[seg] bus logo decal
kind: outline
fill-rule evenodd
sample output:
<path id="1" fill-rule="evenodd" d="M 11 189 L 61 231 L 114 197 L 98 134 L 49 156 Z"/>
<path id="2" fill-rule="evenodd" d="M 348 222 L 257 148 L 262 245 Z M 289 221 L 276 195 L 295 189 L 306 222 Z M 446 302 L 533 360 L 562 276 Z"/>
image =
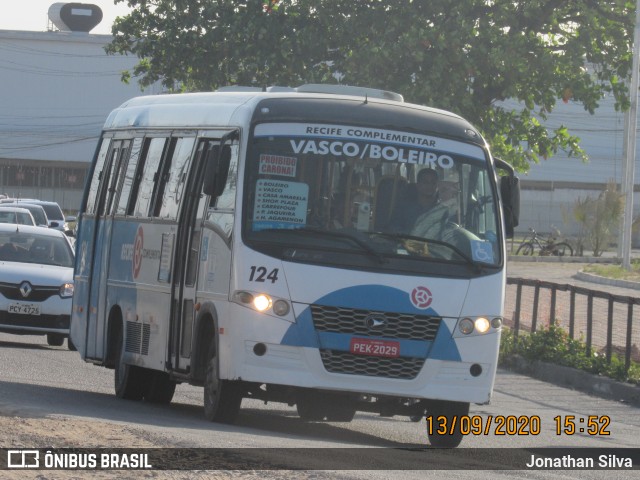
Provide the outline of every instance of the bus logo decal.
<path id="1" fill-rule="evenodd" d="M 420 286 L 415 288 L 414 288 L 411 294 L 411 300 L 413 305 L 419 309 L 427 309 L 431 305 L 433 298 L 431 291 L 426 287 Z"/>
<path id="2" fill-rule="evenodd" d="M 132 271 L 133 277 L 135 280 L 138 276 L 140 271 L 142 260 L 143 251 L 144 237 L 142 226 L 139 226 L 136 235 L 134 243 L 133 255 L 132 260 Z"/>
<path id="3" fill-rule="evenodd" d="M 386 326 L 387 320 L 385 317 L 379 314 L 370 314 L 364 320 L 365 324 L 368 328 L 375 329 L 383 328 Z"/>

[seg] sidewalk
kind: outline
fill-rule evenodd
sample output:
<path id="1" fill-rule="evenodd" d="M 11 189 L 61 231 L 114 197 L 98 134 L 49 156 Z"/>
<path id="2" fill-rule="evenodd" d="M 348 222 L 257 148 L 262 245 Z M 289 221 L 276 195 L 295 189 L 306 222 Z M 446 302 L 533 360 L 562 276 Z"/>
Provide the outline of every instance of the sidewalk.
<path id="1" fill-rule="evenodd" d="M 547 262 L 547 257 L 510 257 L 507 263 L 507 277 L 512 278 L 521 278 L 545 281 L 560 284 L 566 284 L 628 297 L 640 298 L 640 283 L 634 282 L 615 281 L 594 275 L 581 272 L 591 259 L 579 262 L 579 257 L 573 257 L 567 262 L 554 258 Z M 621 401 L 640 407 L 640 387 L 626 384 L 565 367 L 547 364 L 531 364 L 522 359 L 508 367 L 544 381 L 579 390 L 594 395 Z M 617 343 L 623 345 L 626 329 L 626 311 L 613 313 L 616 319 L 614 326 Z M 594 320 L 598 328 L 594 328 L 594 343 L 597 330 L 605 329 L 607 314 L 607 305 L 597 305 L 597 300 L 594 304 Z M 507 286 L 505 308 L 505 318 L 509 318 L 514 308 L 515 286 Z M 576 318 L 576 328 L 578 335 L 583 332 L 586 325 L 586 316 L 583 305 L 576 305 L 578 312 Z M 556 309 L 556 317 L 564 321 L 568 315 L 567 300 L 558 295 Z M 635 306 L 633 332 L 634 344 L 640 347 L 638 332 L 640 332 L 640 307 Z M 523 295 L 521 317 L 526 323 L 531 311 L 532 299 Z M 537 315 L 538 327 L 548 324 L 550 316 L 545 308 L 540 308 Z M 546 292 L 541 292 L 542 299 Z"/>
<path id="2" fill-rule="evenodd" d="M 624 296 L 640 297 L 640 283 L 609 279 L 582 272 L 583 268 L 590 262 L 591 258 L 587 257 L 571 257 L 571 261 L 559 261 L 545 257 L 537 257 L 509 257 L 507 264 L 507 276 L 543 280 L 556 283 L 574 285 Z"/>

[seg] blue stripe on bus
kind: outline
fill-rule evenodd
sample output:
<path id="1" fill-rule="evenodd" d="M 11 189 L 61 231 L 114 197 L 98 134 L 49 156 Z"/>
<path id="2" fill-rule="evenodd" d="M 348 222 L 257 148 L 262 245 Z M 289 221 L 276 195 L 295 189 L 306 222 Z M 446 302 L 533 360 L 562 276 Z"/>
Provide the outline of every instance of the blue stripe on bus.
<path id="1" fill-rule="evenodd" d="M 422 310 L 415 307 L 412 303 L 408 293 L 391 287 L 376 285 L 363 285 L 350 287 L 333 292 L 321 298 L 315 303 L 319 305 L 366 310 L 391 311 L 413 314 L 438 316 L 437 312 L 430 308 Z M 280 342 L 284 345 L 318 348 L 328 348 L 348 351 L 350 340 L 354 335 L 320 332 L 315 331 L 310 307 L 306 307 L 298 316 L 295 324 L 291 325 Z M 399 340 L 401 347 L 401 356 L 408 357 L 428 358 L 441 360 L 460 361 L 461 357 L 455 341 L 451 332 L 445 322 L 441 322 L 435 341 L 431 342 L 416 340 Z M 384 337 L 366 337 L 384 340 Z"/>

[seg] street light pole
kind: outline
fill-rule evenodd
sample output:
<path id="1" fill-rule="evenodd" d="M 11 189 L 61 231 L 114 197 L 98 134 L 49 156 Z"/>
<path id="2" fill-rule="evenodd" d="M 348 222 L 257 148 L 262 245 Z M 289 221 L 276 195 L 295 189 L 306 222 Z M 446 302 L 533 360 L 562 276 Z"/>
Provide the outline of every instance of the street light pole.
<path id="1" fill-rule="evenodd" d="M 630 108 L 626 113 L 625 132 L 624 136 L 625 140 L 625 165 L 623 182 L 625 197 L 625 205 L 623 222 L 622 241 L 622 258 L 623 262 L 622 266 L 627 270 L 631 270 L 630 259 L 632 230 L 633 218 L 633 199 L 636 147 L 637 114 L 639 70 L 640 38 L 640 0 L 636 0 L 636 13 L 632 53 L 633 57 L 632 66 L 630 92 Z"/>

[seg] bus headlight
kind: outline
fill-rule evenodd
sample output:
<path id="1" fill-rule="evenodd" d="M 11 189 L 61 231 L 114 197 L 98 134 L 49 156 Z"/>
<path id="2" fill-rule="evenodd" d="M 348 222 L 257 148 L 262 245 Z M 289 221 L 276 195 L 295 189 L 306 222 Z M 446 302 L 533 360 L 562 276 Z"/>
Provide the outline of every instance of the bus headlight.
<path id="1" fill-rule="evenodd" d="M 459 320 L 457 326 L 457 337 L 461 334 L 465 336 L 473 334 L 480 335 L 488 333 L 492 330 L 499 330 L 502 325 L 502 319 L 499 317 L 495 317 L 490 320 L 486 317 L 481 316 L 477 317 L 466 317 Z"/>
<path id="2" fill-rule="evenodd" d="M 265 294 L 259 294 L 253 298 L 253 305 L 256 310 L 263 312 L 271 308 L 272 302 L 271 298 Z"/>
<path id="3" fill-rule="evenodd" d="M 485 333 L 489 330 L 490 326 L 490 324 L 489 320 L 483 317 L 480 317 L 475 320 L 475 329 L 480 333 Z"/>
<path id="4" fill-rule="evenodd" d="M 464 318 L 459 322 L 458 327 L 459 331 L 465 335 L 467 335 L 473 332 L 474 324 L 472 320 L 468 318 Z"/>
<path id="5" fill-rule="evenodd" d="M 291 311 L 291 305 L 287 300 L 279 298 L 273 298 L 269 295 L 264 293 L 255 293 L 247 291 L 235 291 L 232 296 L 232 301 L 262 313 L 271 313 L 280 317 L 287 317 Z"/>
<path id="6" fill-rule="evenodd" d="M 277 300 L 273 303 L 273 310 L 276 315 L 280 316 L 284 316 L 288 314 L 290 309 L 288 302 L 284 300 L 281 299 Z"/>
<path id="7" fill-rule="evenodd" d="M 62 285 L 61 285 L 59 293 L 62 298 L 68 298 L 73 296 L 74 292 L 74 284 L 72 283 L 66 283 Z"/>

